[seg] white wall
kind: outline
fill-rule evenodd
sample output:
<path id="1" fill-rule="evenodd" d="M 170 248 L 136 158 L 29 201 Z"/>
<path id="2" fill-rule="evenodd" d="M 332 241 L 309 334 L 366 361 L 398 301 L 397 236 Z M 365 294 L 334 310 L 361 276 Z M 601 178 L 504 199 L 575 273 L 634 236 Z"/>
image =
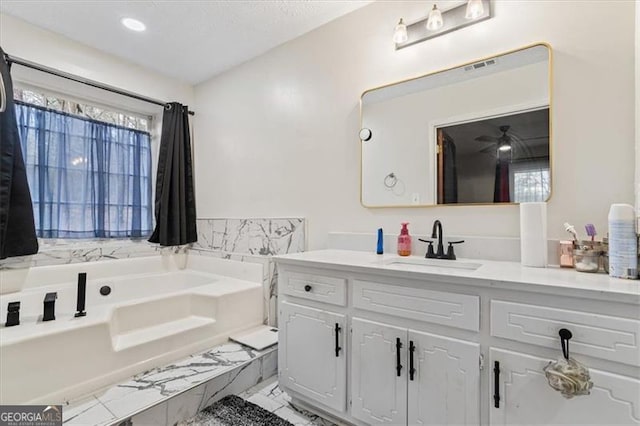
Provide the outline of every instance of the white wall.
<path id="1" fill-rule="evenodd" d="M 568 220 L 581 229 L 585 223 L 594 223 L 603 235 L 606 231 L 606 215 L 611 202 L 634 202 L 634 2 L 552 2 L 499 0 L 492 2 L 495 18 L 471 27 L 395 52 L 391 39 L 393 27 L 401 15 L 407 22 L 424 16 L 431 2 L 378 2 L 351 13 L 196 87 L 195 91 L 196 131 L 198 138 L 196 165 L 199 215 L 216 217 L 302 215 L 309 219 L 309 249 L 324 248 L 329 230 L 373 232 L 379 225 L 394 233 L 402 220 L 409 220 L 413 232 L 426 233 L 435 218 L 443 219 L 445 233 L 461 235 L 515 236 L 519 234 L 518 206 L 441 207 L 408 209 L 365 209 L 359 203 L 359 178 L 358 100 L 363 90 L 541 41 L 549 42 L 554 50 L 553 108 L 552 117 L 553 194 L 549 204 L 549 237 L 566 237 L 561 223 Z M 614 26 L 605 30 L 597 30 L 604 20 Z"/>

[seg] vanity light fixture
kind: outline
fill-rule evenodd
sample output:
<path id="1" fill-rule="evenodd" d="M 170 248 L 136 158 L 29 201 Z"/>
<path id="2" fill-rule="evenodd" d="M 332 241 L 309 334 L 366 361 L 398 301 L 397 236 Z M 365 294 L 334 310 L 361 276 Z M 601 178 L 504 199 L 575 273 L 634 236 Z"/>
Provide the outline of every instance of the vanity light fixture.
<path id="1" fill-rule="evenodd" d="M 467 4 L 465 16 L 466 19 L 476 19 L 481 16 L 484 12 L 484 8 L 482 0 L 469 0 Z"/>
<path id="2" fill-rule="evenodd" d="M 146 30 L 146 25 L 142 22 L 136 19 L 126 17 L 121 19 L 121 21 L 122 25 L 126 27 L 128 29 L 137 32 L 141 32 Z"/>
<path id="3" fill-rule="evenodd" d="M 394 32 L 393 41 L 397 44 L 406 42 L 408 38 L 407 31 L 407 27 L 403 21 L 402 17 L 398 23 L 395 27 Z"/>
<path id="4" fill-rule="evenodd" d="M 406 25 L 402 18 L 396 26 L 393 37 L 396 50 L 463 28 L 491 18 L 490 0 L 470 0 L 458 6 L 448 10 L 442 11 L 434 4 L 427 17 L 421 19 L 412 23 Z"/>
<path id="5" fill-rule="evenodd" d="M 436 31 L 443 27 L 444 22 L 443 21 L 442 14 L 435 4 L 434 4 L 432 9 L 429 14 L 426 24 L 426 28 L 431 31 Z"/>

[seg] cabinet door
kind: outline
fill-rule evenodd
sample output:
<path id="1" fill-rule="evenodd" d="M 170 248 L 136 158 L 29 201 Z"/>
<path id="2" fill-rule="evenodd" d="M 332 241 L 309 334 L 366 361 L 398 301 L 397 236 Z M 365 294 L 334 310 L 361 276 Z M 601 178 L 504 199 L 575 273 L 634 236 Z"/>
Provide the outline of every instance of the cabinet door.
<path id="1" fill-rule="evenodd" d="M 479 425 L 480 403 L 480 350 L 478 344 L 431 334 L 409 330 L 408 334 L 409 344 L 409 370 L 413 361 L 414 372 L 407 371 L 409 377 L 408 394 L 408 425 Z"/>
<path id="2" fill-rule="evenodd" d="M 345 330 L 345 317 L 342 315 L 291 303 L 285 302 L 280 304 L 279 357 L 279 378 L 281 385 L 338 411 L 344 412 L 346 404 L 346 357 L 344 348 L 346 347 Z"/>
<path id="3" fill-rule="evenodd" d="M 640 380 L 590 368 L 591 379 L 594 384 L 590 395 L 574 397 L 568 400 L 549 386 L 542 370 L 550 360 L 520 353 L 497 349 L 491 349 L 490 363 L 491 387 L 491 398 L 490 421 L 492 425 L 536 424 L 541 425 L 607 425 L 622 424 L 627 425 L 640 424 Z M 499 370 L 498 385 L 499 407 L 495 407 L 494 395 L 496 395 L 494 367 L 498 361 Z"/>
<path id="4" fill-rule="evenodd" d="M 404 329 L 360 319 L 352 318 L 351 381 L 352 416 L 369 424 L 387 424 L 406 425 L 407 367 L 407 331 Z"/>

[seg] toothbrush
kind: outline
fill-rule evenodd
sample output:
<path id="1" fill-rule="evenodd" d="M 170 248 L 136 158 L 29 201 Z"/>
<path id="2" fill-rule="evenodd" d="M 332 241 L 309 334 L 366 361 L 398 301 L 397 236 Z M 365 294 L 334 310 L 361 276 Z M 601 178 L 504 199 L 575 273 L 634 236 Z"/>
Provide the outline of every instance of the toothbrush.
<path id="1" fill-rule="evenodd" d="M 585 227 L 587 235 L 591 237 L 591 240 L 593 243 L 594 239 L 594 238 L 597 234 L 595 226 L 592 224 L 586 224 Z"/>
<path id="2" fill-rule="evenodd" d="M 571 225 L 567 222 L 564 223 L 565 230 L 571 234 L 572 234 L 576 246 L 577 246 L 579 241 L 578 238 L 577 234 L 573 225 Z"/>

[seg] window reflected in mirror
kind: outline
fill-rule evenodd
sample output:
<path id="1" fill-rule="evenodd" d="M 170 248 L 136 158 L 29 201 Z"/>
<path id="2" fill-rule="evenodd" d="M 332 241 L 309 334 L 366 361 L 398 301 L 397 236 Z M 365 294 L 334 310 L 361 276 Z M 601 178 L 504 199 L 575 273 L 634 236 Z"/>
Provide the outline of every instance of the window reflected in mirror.
<path id="1" fill-rule="evenodd" d="M 437 128 L 437 165 L 438 175 L 437 200 L 438 204 L 469 203 L 513 203 L 546 201 L 550 194 L 549 121 L 549 108 L 541 108 L 520 113 L 456 124 Z"/>

